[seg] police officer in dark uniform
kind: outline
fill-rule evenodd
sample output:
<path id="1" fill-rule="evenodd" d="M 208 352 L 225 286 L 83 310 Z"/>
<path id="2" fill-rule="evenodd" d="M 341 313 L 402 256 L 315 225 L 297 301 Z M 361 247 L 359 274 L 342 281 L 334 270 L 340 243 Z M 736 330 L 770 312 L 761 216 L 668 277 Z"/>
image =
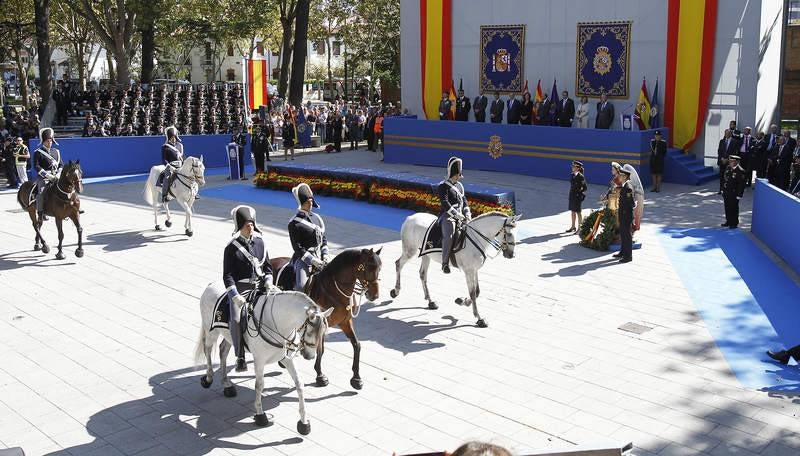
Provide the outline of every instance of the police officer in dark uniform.
<path id="1" fill-rule="evenodd" d="M 468 119 L 471 108 L 471 103 L 469 99 L 464 95 L 464 91 L 460 89 L 458 92 L 458 97 L 456 101 L 456 111 L 455 120 L 460 121 L 467 121 Z"/>
<path id="2" fill-rule="evenodd" d="M 246 177 L 244 173 L 244 160 L 245 162 L 244 154 L 246 142 L 246 135 L 242 132 L 242 128 L 239 124 L 234 127 L 234 132 L 231 138 L 231 143 L 236 143 L 238 147 L 239 163 L 239 170 L 240 180 L 246 180 Z"/>
<path id="3" fill-rule="evenodd" d="M 653 138 L 650 143 L 651 154 L 650 159 L 651 172 L 653 179 L 653 185 L 652 192 L 660 192 L 661 190 L 662 176 L 665 165 L 665 159 L 667 152 L 667 143 L 662 138 L 660 130 L 656 130 Z"/>
<path id="4" fill-rule="evenodd" d="M 179 169 L 183 165 L 184 156 L 183 145 L 178 135 L 178 129 L 174 126 L 170 126 L 165 129 L 166 142 L 162 146 L 162 161 L 165 165 L 165 168 L 160 175 L 156 186 L 162 187 L 162 202 L 167 203 L 169 195 L 169 178 L 171 174 Z"/>
<path id="5" fill-rule="evenodd" d="M 261 232 L 256 224 L 256 212 L 251 206 L 241 205 L 234 208 L 231 212 L 235 226 L 235 235 L 225 248 L 223 263 L 223 280 L 229 302 L 229 326 L 236 358 L 236 372 L 246 371 L 246 364 L 244 354 L 243 336 L 240 325 L 241 310 L 248 300 L 243 294 L 260 286 L 271 291 L 274 287 L 272 283 L 272 270 L 269 258 Z"/>
<path id="6" fill-rule="evenodd" d="M 42 128 L 39 134 L 41 143 L 34 153 L 34 166 L 37 173 L 36 186 L 36 201 L 37 213 L 39 220 L 46 220 L 44 213 L 44 190 L 46 185 L 56 181 L 59 172 L 63 167 L 60 151 L 53 146 L 53 144 L 58 145 L 54 138 L 54 132 L 52 128 Z"/>
<path id="7" fill-rule="evenodd" d="M 626 263 L 632 261 L 632 227 L 634 216 L 635 201 L 633 187 L 630 181 L 630 172 L 623 168 L 618 170 L 623 181 L 619 196 L 618 216 L 619 220 L 619 231 L 621 243 L 621 251 L 613 256 L 618 257 L 620 263 Z"/>
<path id="8" fill-rule="evenodd" d="M 310 275 L 324 267 L 328 253 L 327 241 L 325 235 L 325 223 L 318 214 L 312 212 L 312 208 L 319 208 L 312 191 L 306 183 L 301 183 L 291 190 L 299 206 L 297 214 L 289 222 L 288 229 L 290 240 L 294 253 L 291 260 L 295 271 L 295 291 L 303 291 Z"/>
<path id="9" fill-rule="evenodd" d="M 254 126 L 251 142 L 251 148 L 255 162 L 256 173 L 265 171 L 264 170 L 266 154 L 269 139 L 265 128 L 260 121 Z"/>
<path id="10" fill-rule="evenodd" d="M 441 210 L 439 220 L 442 236 L 442 272 L 450 274 L 449 262 L 453 241 L 453 236 L 456 231 L 456 223 L 461 224 L 468 222 L 471 218 L 471 212 L 465 194 L 464 185 L 460 182 L 463 178 L 462 169 L 462 159 L 453 156 L 448 160 L 447 169 L 447 178 L 439 184 L 438 191 L 441 204 Z"/>
<path id="11" fill-rule="evenodd" d="M 746 180 L 745 171 L 739 164 L 741 160 L 740 156 L 736 155 L 728 155 L 728 166 L 724 172 L 722 188 L 726 221 L 721 226 L 733 229 L 738 227 L 739 219 L 739 201 L 743 195 Z"/>

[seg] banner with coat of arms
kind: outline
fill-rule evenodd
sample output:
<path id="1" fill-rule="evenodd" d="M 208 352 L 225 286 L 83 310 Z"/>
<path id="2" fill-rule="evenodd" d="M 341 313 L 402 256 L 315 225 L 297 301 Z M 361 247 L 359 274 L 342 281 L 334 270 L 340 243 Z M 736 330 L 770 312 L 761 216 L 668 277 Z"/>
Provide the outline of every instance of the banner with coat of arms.
<path id="1" fill-rule="evenodd" d="M 629 65 L 631 22 L 608 22 L 598 23 L 577 23 L 576 70 L 576 94 L 580 96 L 598 97 L 605 92 L 609 98 L 627 98 L 629 89 Z"/>
<path id="2" fill-rule="evenodd" d="M 480 35 L 481 40 L 480 71 L 480 93 L 500 92 L 504 93 L 519 92 L 523 89 L 524 71 L 524 49 L 526 25 L 498 25 L 496 26 L 481 26 Z"/>

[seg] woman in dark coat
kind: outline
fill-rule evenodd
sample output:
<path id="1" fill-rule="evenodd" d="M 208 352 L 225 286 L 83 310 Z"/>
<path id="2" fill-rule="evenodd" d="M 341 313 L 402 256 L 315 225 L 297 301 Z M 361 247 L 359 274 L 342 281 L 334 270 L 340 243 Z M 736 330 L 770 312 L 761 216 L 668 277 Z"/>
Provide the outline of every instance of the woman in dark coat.
<path id="1" fill-rule="evenodd" d="M 520 114 L 520 124 L 527 125 L 532 125 L 533 102 L 531 100 L 531 94 L 526 91 L 523 96 L 523 99 Z"/>
<path id="2" fill-rule="evenodd" d="M 578 161 L 573 161 L 571 166 L 572 170 L 572 174 L 570 180 L 570 187 L 568 207 L 571 212 L 571 228 L 565 231 L 568 233 L 576 231 L 576 217 L 578 230 L 582 223 L 582 202 L 585 198 L 587 189 L 586 181 L 583 173 L 584 171 L 582 163 Z"/>
<path id="3" fill-rule="evenodd" d="M 284 151 L 284 159 L 287 160 L 288 158 L 288 154 L 291 153 L 291 159 L 294 160 L 294 149 L 296 136 L 295 133 L 295 129 L 290 119 L 290 114 L 286 113 L 284 116 L 284 125 L 282 131 Z"/>

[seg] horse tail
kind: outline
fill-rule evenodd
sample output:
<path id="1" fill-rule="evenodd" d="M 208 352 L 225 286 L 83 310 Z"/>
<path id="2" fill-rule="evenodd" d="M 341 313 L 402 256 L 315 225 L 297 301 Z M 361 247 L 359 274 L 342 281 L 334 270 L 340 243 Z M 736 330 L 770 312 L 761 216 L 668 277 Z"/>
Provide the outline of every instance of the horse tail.
<path id="1" fill-rule="evenodd" d="M 195 364 L 203 364 L 206 362 L 205 355 L 205 351 L 206 339 L 207 333 L 204 326 L 201 326 L 198 339 L 196 343 L 194 357 Z"/>
<path id="2" fill-rule="evenodd" d="M 160 173 L 155 166 L 150 170 L 148 178 L 145 184 L 143 193 L 144 199 L 147 204 L 151 206 L 154 204 L 154 198 L 155 186 L 158 176 Z"/>
<path id="3" fill-rule="evenodd" d="M 35 184 L 31 181 L 27 181 L 21 185 L 17 193 L 17 201 L 23 210 L 28 210 L 30 206 L 29 200 Z"/>

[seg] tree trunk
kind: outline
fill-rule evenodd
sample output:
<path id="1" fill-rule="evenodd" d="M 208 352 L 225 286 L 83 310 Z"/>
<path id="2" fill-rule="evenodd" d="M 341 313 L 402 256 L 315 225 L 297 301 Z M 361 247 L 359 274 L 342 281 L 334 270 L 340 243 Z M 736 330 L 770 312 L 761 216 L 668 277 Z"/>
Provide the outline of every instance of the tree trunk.
<path id="1" fill-rule="evenodd" d="M 50 60 L 51 52 L 49 40 L 49 24 L 50 0 L 34 0 L 37 48 L 38 53 L 39 71 L 39 90 L 42 101 L 41 109 L 43 110 L 50 99 L 52 94 L 52 70 L 50 64 Z"/>
<path id="2" fill-rule="evenodd" d="M 29 106 L 28 83 L 27 78 L 27 70 L 21 59 L 19 52 L 15 52 L 15 62 L 17 67 L 18 77 L 17 81 L 18 81 L 20 89 L 20 93 L 22 97 L 23 106 L 27 109 Z"/>
<path id="3" fill-rule="evenodd" d="M 327 66 L 328 82 L 329 90 L 331 90 L 331 95 L 333 95 L 332 69 L 331 66 L 332 55 L 330 36 L 330 32 L 328 36 L 325 40 L 327 52 Z M 323 92 L 323 99 L 324 97 L 324 90 Z"/>
<path id="4" fill-rule="evenodd" d="M 291 40 L 292 36 L 292 26 L 293 22 L 291 18 L 281 18 L 283 30 L 282 42 L 281 63 L 278 88 L 278 96 L 282 98 L 286 97 L 290 64 L 292 59 L 292 44 Z"/>
<path id="5" fill-rule="evenodd" d="M 112 57 L 112 53 L 106 49 L 106 60 L 108 68 L 108 73 L 109 85 L 114 86 L 117 80 L 115 71 L 114 66 L 114 62 Z"/>
<path id="6" fill-rule="evenodd" d="M 93 73 L 97 63 L 99 59 L 100 54 L 102 51 L 102 47 L 98 46 L 97 52 L 92 59 L 91 56 L 95 45 L 90 43 L 89 53 L 91 64 L 90 62 L 89 67 L 87 73 L 87 86 L 88 84 L 88 78 L 90 78 Z"/>
<path id="7" fill-rule="evenodd" d="M 127 91 L 127 87 L 130 82 L 130 63 L 124 44 L 120 43 L 114 53 L 114 59 L 116 63 L 116 68 L 117 84 Z"/>
<path id="8" fill-rule="evenodd" d="M 304 88 L 305 67 L 308 47 L 307 40 L 310 9 L 310 0 L 298 0 L 296 12 L 296 22 L 293 54 L 289 98 L 290 103 L 295 106 L 299 106 L 302 104 Z"/>
<path id="9" fill-rule="evenodd" d="M 154 18 L 148 18 L 148 19 L 141 29 L 141 35 L 142 63 L 140 81 L 142 83 L 151 83 L 153 78 L 155 46 L 155 33 Z"/>
<path id="10" fill-rule="evenodd" d="M 77 68 L 80 90 L 85 91 L 86 89 L 86 72 L 87 56 L 86 43 L 80 44 L 75 44 L 77 59 L 76 57 Z"/>

